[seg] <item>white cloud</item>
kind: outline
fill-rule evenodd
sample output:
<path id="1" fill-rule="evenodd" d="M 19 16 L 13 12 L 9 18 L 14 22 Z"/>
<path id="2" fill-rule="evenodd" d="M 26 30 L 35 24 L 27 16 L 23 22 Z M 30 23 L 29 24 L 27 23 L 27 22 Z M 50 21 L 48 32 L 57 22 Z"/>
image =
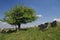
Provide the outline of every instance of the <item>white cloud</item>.
<path id="1" fill-rule="evenodd" d="M 38 17 L 42 17 L 42 15 L 40 13 L 39 15 L 35 15 Z"/>
<path id="2" fill-rule="evenodd" d="M 53 21 L 55 20 L 59 22 L 60 22 L 60 18 L 54 18 Z"/>

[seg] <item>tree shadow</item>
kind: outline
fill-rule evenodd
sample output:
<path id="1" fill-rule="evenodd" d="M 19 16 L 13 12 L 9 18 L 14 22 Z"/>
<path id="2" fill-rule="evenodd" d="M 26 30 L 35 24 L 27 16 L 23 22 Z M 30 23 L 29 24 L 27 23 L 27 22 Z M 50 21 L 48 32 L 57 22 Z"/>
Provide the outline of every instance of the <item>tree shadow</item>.
<path id="1" fill-rule="evenodd" d="M 16 33 L 18 31 L 27 31 L 29 29 L 23 29 L 17 30 L 19 29 L 13 30 L 9 29 L 7 32 L 4 30 L 3 29 L 1 33 L 5 34 L 6 33 L 10 34 L 11 33 Z"/>

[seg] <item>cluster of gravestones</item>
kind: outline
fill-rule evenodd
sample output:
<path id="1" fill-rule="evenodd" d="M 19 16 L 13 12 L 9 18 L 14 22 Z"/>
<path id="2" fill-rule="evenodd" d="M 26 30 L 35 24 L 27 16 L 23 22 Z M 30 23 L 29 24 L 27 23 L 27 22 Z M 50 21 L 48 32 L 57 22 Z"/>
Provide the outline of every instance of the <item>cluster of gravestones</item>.
<path id="1" fill-rule="evenodd" d="M 8 28 L 0 29 L 0 33 L 8 33 L 17 32 L 18 30 L 18 28 L 16 27 L 14 28 Z M 23 28 L 19 29 L 22 30 L 26 31 L 27 29 L 28 28 L 21 29 Z"/>
<path id="2" fill-rule="evenodd" d="M 39 29 L 43 31 L 47 28 L 48 28 L 49 23 L 43 23 L 45 24 L 38 25 Z M 51 28 L 52 27 L 56 27 L 57 25 L 57 21 L 54 21 L 50 23 Z"/>
<path id="3" fill-rule="evenodd" d="M 10 27 L 9 29 L 1 29 L 1 33 L 10 33 L 18 31 L 17 30 L 17 28 L 13 29 L 13 31 Z"/>
<path id="4" fill-rule="evenodd" d="M 38 25 L 39 29 L 43 31 L 48 28 L 49 23 L 48 22 L 40 25 Z M 3 29 L 2 28 L 1 33 L 7 33 L 16 32 L 17 30 L 17 26 L 13 31 L 11 28 L 7 30 Z M 54 21 L 50 23 L 50 27 L 56 27 L 57 25 L 57 21 Z M 28 30 L 26 29 L 20 29 L 23 30 Z"/>

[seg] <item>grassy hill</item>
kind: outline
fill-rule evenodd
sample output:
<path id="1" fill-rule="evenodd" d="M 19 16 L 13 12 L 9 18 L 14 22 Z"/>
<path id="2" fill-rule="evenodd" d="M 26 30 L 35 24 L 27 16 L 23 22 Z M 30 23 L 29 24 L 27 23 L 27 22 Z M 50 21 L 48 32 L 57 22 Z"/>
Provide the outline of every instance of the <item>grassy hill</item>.
<path id="1" fill-rule="evenodd" d="M 0 33 L 0 40 L 60 40 L 60 25 L 58 25 L 58 26 L 54 28 L 50 27 L 48 27 L 48 29 L 43 32 L 41 30 L 40 31 L 38 27 L 30 28 L 26 30 L 21 30 L 16 32 L 10 33 Z"/>

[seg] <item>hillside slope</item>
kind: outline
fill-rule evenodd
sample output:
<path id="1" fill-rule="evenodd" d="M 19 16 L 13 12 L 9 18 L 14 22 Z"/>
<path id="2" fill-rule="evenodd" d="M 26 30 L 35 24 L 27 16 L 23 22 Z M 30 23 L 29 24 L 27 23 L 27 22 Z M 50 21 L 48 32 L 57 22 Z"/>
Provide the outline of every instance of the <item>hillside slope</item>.
<path id="1" fill-rule="evenodd" d="M 40 31 L 38 27 L 30 28 L 26 30 L 21 30 L 16 32 L 10 33 L 0 33 L 0 40 L 60 40 L 60 25 L 58 25 L 58 26 L 54 28 L 50 27 L 49 26 L 47 30 L 43 32 L 41 30 Z"/>

